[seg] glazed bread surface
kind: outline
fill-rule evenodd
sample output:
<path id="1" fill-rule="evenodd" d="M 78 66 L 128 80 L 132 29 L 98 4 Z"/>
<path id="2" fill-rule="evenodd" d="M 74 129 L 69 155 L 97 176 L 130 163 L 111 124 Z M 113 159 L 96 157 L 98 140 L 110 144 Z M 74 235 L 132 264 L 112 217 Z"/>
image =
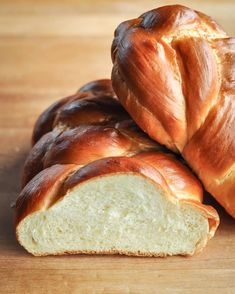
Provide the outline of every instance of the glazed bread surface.
<path id="1" fill-rule="evenodd" d="M 24 188 L 18 200 L 17 207 L 18 212 L 16 232 L 18 240 L 29 252 L 35 255 L 54 255 L 70 253 L 124 254 L 129 255 L 156 256 L 177 255 L 175 254 L 190 255 L 202 250 L 209 239 L 213 236 L 219 221 L 216 211 L 211 207 L 201 204 L 202 190 L 195 178 L 180 164 L 176 161 L 178 183 L 173 175 L 169 176 L 167 169 L 150 165 L 138 158 L 116 157 L 110 157 L 95 161 L 81 168 L 73 165 L 54 165 L 42 171 L 31 181 Z M 169 156 L 154 152 L 151 156 L 156 157 L 160 156 L 161 160 L 167 161 L 174 172 L 174 159 Z M 167 185 L 166 179 L 172 183 Z M 182 189 L 185 180 L 185 188 Z"/>
<path id="2" fill-rule="evenodd" d="M 218 213 L 211 206 L 203 205 L 203 191 L 201 185 L 188 168 L 178 159 L 140 130 L 121 106 L 113 93 L 110 80 L 102 80 L 87 84 L 75 95 L 61 100 L 50 107 L 41 115 L 36 123 L 33 135 L 33 147 L 25 163 L 22 186 L 24 187 L 17 200 L 16 207 L 16 233 L 18 241 L 26 250 L 35 255 L 50 255 L 83 253 L 141 255 L 145 256 L 190 255 L 202 250 L 208 241 L 214 234 L 219 223 Z"/>
<path id="3" fill-rule="evenodd" d="M 22 188 L 30 180 L 42 170 L 55 164 L 72 164 L 83 165 L 100 158 L 111 156 L 130 156 L 144 151 L 155 150 L 166 150 L 164 147 L 150 139 L 135 123 L 121 105 L 112 91 L 111 80 L 100 80 L 89 83 L 83 87 L 74 95 L 62 99 L 55 103 L 43 112 L 38 119 L 35 125 L 32 138 L 32 149 L 26 160 L 23 171 L 22 182 Z"/>
<path id="4" fill-rule="evenodd" d="M 113 87 L 121 103 L 140 127 L 156 141 L 166 146 L 173 151 L 181 154 L 201 180 L 204 186 L 234 218 L 235 216 L 235 39 L 228 37 L 218 24 L 209 17 L 202 13 L 180 5 L 173 5 L 158 8 L 145 13 L 138 18 L 121 23 L 116 30 L 112 48 L 113 69 L 112 74 Z"/>

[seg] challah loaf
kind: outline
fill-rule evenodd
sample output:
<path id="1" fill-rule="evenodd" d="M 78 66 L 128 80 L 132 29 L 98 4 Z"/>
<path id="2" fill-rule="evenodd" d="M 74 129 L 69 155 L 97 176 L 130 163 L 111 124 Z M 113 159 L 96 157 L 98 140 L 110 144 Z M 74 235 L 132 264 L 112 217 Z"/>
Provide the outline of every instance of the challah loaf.
<path id="1" fill-rule="evenodd" d="M 218 213 L 210 206 L 202 204 L 203 192 L 200 183 L 184 165 L 171 154 L 167 153 L 165 149 L 147 137 L 133 122 L 119 104 L 111 90 L 110 80 L 102 80 L 84 86 L 76 95 L 59 101 L 42 114 L 36 124 L 33 137 L 34 145 L 24 167 L 23 188 L 16 202 L 16 235 L 19 242 L 26 250 L 35 255 L 56 255 L 70 253 L 124 254 L 129 255 L 162 256 L 180 254 L 189 256 L 202 249 L 214 234 L 219 223 Z"/>
<path id="2" fill-rule="evenodd" d="M 235 39 L 229 38 L 223 30 L 210 18 L 200 12 L 178 5 L 157 8 L 144 14 L 138 18 L 124 22 L 116 29 L 112 50 L 113 67 L 112 76 L 113 87 L 121 103 L 140 127 L 154 139 L 174 151 L 181 153 L 191 167 L 201 180 L 205 187 L 234 218 L 235 216 Z"/>
<path id="3" fill-rule="evenodd" d="M 44 111 L 37 121 L 34 129 L 32 141 L 34 145 L 25 163 L 23 172 L 22 187 L 38 173 L 45 168 L 57 164 L 71 164 L 83 165 L 100 158 L 111 156 L 130 156 L 140 152 L 151 150 L 166 150 L 162 146 L 150 139 L 145 133 L 140 130 L 121 105 L 113 93 L 110 80 L 98 80 L 100 81 L 90 83 L 80 89 L 77 94 L 60 100 Z"/>

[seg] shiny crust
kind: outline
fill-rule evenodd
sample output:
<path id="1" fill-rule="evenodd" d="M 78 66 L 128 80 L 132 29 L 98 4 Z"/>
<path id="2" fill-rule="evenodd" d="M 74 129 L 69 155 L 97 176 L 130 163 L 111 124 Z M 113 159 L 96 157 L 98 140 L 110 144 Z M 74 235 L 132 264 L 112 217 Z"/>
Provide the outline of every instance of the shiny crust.
<path id="1" fill-rule="evenodd" d="M 200 184 L 186 167 L 177 160 L 166 154 L 155 152 L 156 153 L 147 152 L 142 155 L 137 155 L 131 158 L 125 157 L 115 157 L 103 158 L 93 162 L 83 167 L 72 165 L 55 165 L 42 171 L 27 184 L 19 196 L 16 203 L 16 210 L 17 214 L 16 221 L 16 227 L 24 217 L 38 210 L 46 210 L 56 202 L 63 198 L 66 193 L 86 181 L 92 180 L 94 178 L 100 178 L 108 175 L 115 174 L 131 173 L 144 176 L 146 179 L 150 180 L 163 191 L 165 195 L 171 201 L 179 201 L 192 205 L 208 218 L 209 228 L 208 240 L 213 236 L 219 224 L 219 216 L 213 207 L 201 204 L 202 196 L 202 188 Z M 153 159 L 157 159 L 150 166 L 149 161 Z M 177 176 L 173 172 L 176 168 Z M 186 195 L 189 189 L 188 198 Z M 202 248 L 197 249 L 199 252 Z M 150 256 L 155 254 L 148 254 Z M 167 164 L 162 163 L 165 161 Z M 187 188 L 191 185 L 190 189 Z M 186 179 L 180 179 L 181 177 Z"/>
<path id="2" fill-rule="evenodd" d="M 157 150 L 164 149 L 150 140 L 142 141 L 141 143 L 141 133 L 130 133 L 130 129 L 126 134 L 124 129 L 120 130 L 114 127 L 100 126 L 82 126 L 71 129 L 68 129 L 59 134 L 54 132 L 47 133 L 35 144 L 26 160 L 23 171 L 22 182 L 22 186 L 26 185 L 28 181 L 32 179 L 37 173 L 46 168 L 55 164 L 71 164 L 84 165 L 90 162 L 104 157 L 125 155 L 126 156 L 130 156 L 136 153 L 147 150 Z"/>
<path id="3" fill-rule="evenodd" d="M 138 127 L 123 109 L 116 98 L 107 95 L 112 94 L 110 81 L 102 79 L 100 87 L 98 81 L 89 84 L 80 89 L 90 92 L 79 92 L 75 95 L 64 99 L 55 108 L 51 107 L 41 115 L 35 126 L 38 140 L 34 145 L 25 163 L 23 175 L 23 189 L 16 202 L 16 228 L 24 218 L 36 211 L 45 210 L 64 197 L 71 190 L 86 181 L 112 174 L 125 173 L 133 173 L 144 177 L 149 180 L 162 190 L 167 197 L 172 201 L 188 203 L 201 212 L 208 219 L 209 227 L 208 239 L 213 236 L 219 223 L 219 217 L 217 213 L 212 207 L 202 204 L 203 192 L 201 185 L 188 168 L 179 161 L 183 160 L 169 153 L 166 149 L 152 140 L 143 132 Z M 131 255 L 142 255 L 127 252 L 111 251 L 110 254 L 117 253 Z M 44 134 L 46 121 L 48 121 L 48 131 Z M 153 252 L 145 256 L 157 256 Z M 91 88 L 95 86 L 95 93 Z M 76 252 L 80 253 L 93 253 L 91 252 Z M 203 248 L 197 248 L 198 252 Z M 75 252 L 63 252 L 67 253 L 77 253 Z M 94 117 L 98 118 L 96 122 Z"/>
<path id="4" fill-rule="evenodd" d="M 39 210 L 45 210 L 49 208 L 53 203 L 59 199 L 59 192 L 64 179 L 75 169 L 76 165 L 55 165 L 50 168 L 45 169 L 34 177 L 22 191 L 19 196 L 16 203 L 16 214 L 17 212 L 16 221 L 16 225 L 25 217 L 29 214 Z"/>
<path id="5" fill-rule="evenodd" d="M 113 69 L 112 74 L 113 87 L 121 103 L 140 127 L 154 139 L 175 152 L 182 154 L 185 159 L 202 181 L 207 191 L 211 193 L 225 208 L 235 218 L 235 77 L 235 39 L 229 38 L 223 30 L 209 17 L 201 13 L 179 5 L 172 5 L 158 8 L 143 14 L 138 18 L 120 24 L 116 30 L 112 48 Z"/>
<path id="6" fill-rule="evenodd" d="M 121 116 L 121 118 L 128 117 L 128 115 L 118 102 L 114 93 L 110 80 L 106 79 L 95 81 L 86 84 L 80 88 L 76 94 L 61 99 L 54 103 L 41 114 L 35 124 L 32 137 L 32 146 L 45 134 L 53 130 L 56 125 L 63 124 L 70 126 L 76 126 L 80 124 L 100 123 L 102 121 L 108 121 L 110 115 Z"/>
<path id="7" fill-rule="evenodd" d="M 140 174 L 147 178 L 152 180 L 156 185 L 161 187 L 169 198 L 173 201 L 180 201 L 189 203 L 202 211 L 208 218 L 210 229 L 210 236 L 213 236 L 219 224 L 219 218 L 215 209 L 210 206 L 202 204 L 203 196 L 203 190 L 201 185 L 197 179 L 193 175 L 190 170 L 176 159 L 174 155 L 155 151 L 153 152 L 149 151 L 147 152 L 143 152 L 130 158 L 126 157 L 114 157 L 104 158 L 91 163 L 76 171 L 69 177 L 65 181 L 60 194 L 65 195 L 67 191 L 71 190 L 79 184 L 92 178 L 104 176 L 109 174 L 126 173 L 133 173 Z"/>
<path id="8" fill-rule="evenodd" d="M 73 96 L 63 99 L 49 107 L 39 118 L 35 125 L 33 136 L 33 147 L 26 160 L 24 165 L 22 177 L 22 188 L 38 173 L 44 169 L 55 164 L 69 164 L 84 165 L 101 158 L 112 156 L 132 156 L 141 152 L 149 150 L 165 150 L 165 148 L 152 140 L 138 127 L 123 108 L 118 100 L 113 96 L 107 96 L 112 94 L 111 80 L 102 80 L 89 83 L 80 89 L 88 91 L 89 92 L 79 92 Z M 48 122 L 48 126 L 46 129 L 46 122 Z"/>

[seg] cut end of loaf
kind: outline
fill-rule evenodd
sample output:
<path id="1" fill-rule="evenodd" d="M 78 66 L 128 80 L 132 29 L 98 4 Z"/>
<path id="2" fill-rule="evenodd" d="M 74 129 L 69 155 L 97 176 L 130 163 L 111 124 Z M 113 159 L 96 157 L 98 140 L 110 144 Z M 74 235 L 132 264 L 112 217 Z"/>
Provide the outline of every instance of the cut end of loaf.
<path id="1" fill-rule="evenodd" d="M 168 196 L 164 195 L 165 191 L 151 180 L 139 174 L 131 173 L 123 173 L 97 177 L 81 183 L 69 190 L 66 195 L 50 207 L 30 214 L 21 220 L 17 226 L 16 232 L 19 242 L 28 251 L 34 255 L 56 255 L 70 253 L 124 254 L 128 255 L 161 256 L 182 254 L 183 255 L 191 255 L 203 248 L 208 240 L 209 226 L 207 217 L 196 207 L 184 202 L 179 202 Z"/>

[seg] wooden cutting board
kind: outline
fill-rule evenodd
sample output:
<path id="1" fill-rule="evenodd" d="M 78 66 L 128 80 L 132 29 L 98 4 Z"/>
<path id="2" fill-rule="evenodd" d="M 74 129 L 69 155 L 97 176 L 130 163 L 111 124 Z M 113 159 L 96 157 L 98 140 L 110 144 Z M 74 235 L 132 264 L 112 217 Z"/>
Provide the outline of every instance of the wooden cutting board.
<path id="1" fill-rule="evenodd" d="M 221 224 L 216 235 L 201 254 L 190 258 L 181 257 L 161 258 L 138 258 L 118 256 L 72 256 L 36 258 L 31 256 L 20 247 L 15 240 L 13 225 L 13 211 L 9 206 L 19 192 L 20 171 L 30 147 L 30 138 L 33 125 L 40 112 L 56 99 L 74 93 L 83 83 L 99 78 L 110 77 L 111 66 L 110 49 L 114 28 L 123 20 L 134 17 L 151 8 L 173 2 L 169 1 L 130 1 L 91 1 L 63 0 L 37 1 L 30 0 L 20 1 L 0 1 L 0 175 L 0 293 L 159 293 L 188 293 L 193 294 L 208 293 L 235 293 L 235 222 L 220 207 Z M 235 1 L 181 1 L 181 3 L 203 11 L 217 19 L 231 35 L 235 35 Z"/>

